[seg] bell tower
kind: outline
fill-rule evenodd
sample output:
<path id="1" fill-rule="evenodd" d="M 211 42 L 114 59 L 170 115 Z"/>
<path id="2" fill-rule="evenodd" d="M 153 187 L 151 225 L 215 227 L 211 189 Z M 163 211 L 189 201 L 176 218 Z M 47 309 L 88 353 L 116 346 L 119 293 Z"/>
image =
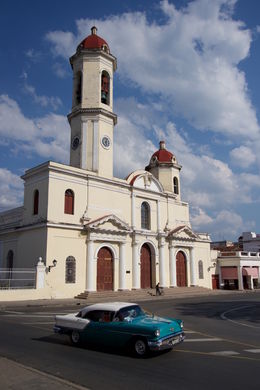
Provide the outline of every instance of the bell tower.
<path id="1" fill-rule="evenodd" d="M 176 200 L 181 200 L 180 185 L 180 175 L 181 165 L 179 165 L 175 156 L 170 152 L 166 149 L 164 140 L 160 142 L 159 150 L 154 153 L 151 158 L 149 165 L 144 169 L 151 173 L 159 180 L 162 185 L 165 192 L 174 193 Z"/>
<path id="2" fill-rule="evenodd" d="M 91 34 L 78 45 L 76 52 L 70 59 L 70 63 L 73 71 L 73 80 L 72 109 L 68 117 L 71 129 L 70 160 L 70 165 L 76 167 L 90 171 L 100 176 L 111 178 L 113 175 L 113 138 L 114 126 L 117 122 L 117 117 L 113 112 L 113 74 L 117 66 L 116 58 L 111 53 L 108 45 L 105 40 L 98 36 L 96 27 L 91 27 Z"/>

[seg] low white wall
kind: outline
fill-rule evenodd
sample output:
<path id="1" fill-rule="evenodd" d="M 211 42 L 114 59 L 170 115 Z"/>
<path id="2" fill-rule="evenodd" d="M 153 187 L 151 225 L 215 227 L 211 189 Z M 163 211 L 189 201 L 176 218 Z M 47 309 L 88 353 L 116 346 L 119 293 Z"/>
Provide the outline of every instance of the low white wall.
<path id="1" fill-rule="evenodd" d="M 66 293 L 62 291 L 61 292 L 52 290 L 47 288 L 42 288 L 44 289 L 32 289 L 24 290 L 20 289 L 14 290 L 0 290 L 0 305 L 2 301 L 3 302 L 14 301 L 12 302 L 19 301 L 33 300 L 44 299 L 59 299 L 74 298 L 78 293 L 82 292 L 82 289 L 76 293 L 74 292 L 76 291 L 67 291 Z"/>
<path id="2" fill-rule="evenodd" d="M 37 289 L 39 290 L 33 289 L 24 290 L 22 289 L 16 289 L 14 290 L 0 290 L 0 304 L 2 300 L 2 302 L 11 301 L 23 301 L 30 300 L 45 299 L 49 299 L 51 298 L 50 293 L 48 290 L 44 289 Z"/>

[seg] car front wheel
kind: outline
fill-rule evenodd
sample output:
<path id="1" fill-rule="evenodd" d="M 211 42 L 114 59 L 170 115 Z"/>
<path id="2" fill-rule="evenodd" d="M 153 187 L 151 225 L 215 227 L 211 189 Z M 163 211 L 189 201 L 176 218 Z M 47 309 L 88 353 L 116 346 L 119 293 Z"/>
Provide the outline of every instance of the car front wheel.
<path id="1" fill-rule="evenodd" d="M 80 339 L 80 334 L 77 330 L 73 330 L 71 334 L 70 333 L 70 337 L 72 344 L 77 345 L 79 345 L 81 340 Z"/>
<path id="2" fill-rule="evenodd" d="M 143 356 L 147 355 L 148 351 L 147 341 L 141 338 L 138 338 L 133 341 L 133 351 L 135 355 L 135 356 L 139 357 L 143 357 Z"/>

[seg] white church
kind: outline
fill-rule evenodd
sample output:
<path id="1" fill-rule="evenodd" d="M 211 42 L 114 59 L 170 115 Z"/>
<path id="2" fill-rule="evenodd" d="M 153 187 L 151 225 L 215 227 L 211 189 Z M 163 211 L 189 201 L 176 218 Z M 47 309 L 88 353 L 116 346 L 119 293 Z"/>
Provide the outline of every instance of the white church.
<path id="1" fill-rule="evenodd" d="M 160 142 L 159 147 L 152 156 L 148 156 L 146 168 L 130 173 L 124 180 L 113 176 L 113 166 L 114 126 L 117 122 L 117 117 L 113 110 L 113 75 L 117 67 L 117 60 L 111 53 L 107 42 L 97 35 L 97 29 L 93 27 L 90 35 L 79 44 L 74 55 L 70 59 L 73 77 L 72 109 L 68 117 L 71 129 L 70 158 L 70 166 L 49 161 L 26 171 L 22 178 L 24 182 L 24 206 L 0 214 L 0 268 L 14 268 L 34 267 L 41 256 L 46 269 L 56 263 L 46 275 L 46 288 L 51 289 L 54 297 L 72 297 L 85 291 L 126 290 L 154 288 L 158 280 L 163 287 L 199 286 L 212 288 L 212 274 L 214 270 L 212 266 L 209 234 L 193 232 L 190 222 L 188 203 L 182 200 L 181 187 L 181 168 L 174 154 L 168 151 L 164 141 Z"/>

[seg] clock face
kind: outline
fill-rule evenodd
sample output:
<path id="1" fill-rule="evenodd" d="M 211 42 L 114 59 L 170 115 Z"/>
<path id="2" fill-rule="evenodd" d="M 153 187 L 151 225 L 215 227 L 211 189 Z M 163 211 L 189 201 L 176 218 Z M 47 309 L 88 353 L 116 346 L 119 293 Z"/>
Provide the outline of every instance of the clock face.
<path id="1" fill-rule="evenodd" d="M 102 146 L 106 149 L 109 149 L 111 144 L 110 138 L 107 136 L 103 136 L 101 142 Z"/>
<path id="2" fill-rule="evenodd" d="M 73 150 L 76 150 L 78 148 L 80 141 L 78 136 L 77 136 L 73 138 L 71 146 Z"/>

